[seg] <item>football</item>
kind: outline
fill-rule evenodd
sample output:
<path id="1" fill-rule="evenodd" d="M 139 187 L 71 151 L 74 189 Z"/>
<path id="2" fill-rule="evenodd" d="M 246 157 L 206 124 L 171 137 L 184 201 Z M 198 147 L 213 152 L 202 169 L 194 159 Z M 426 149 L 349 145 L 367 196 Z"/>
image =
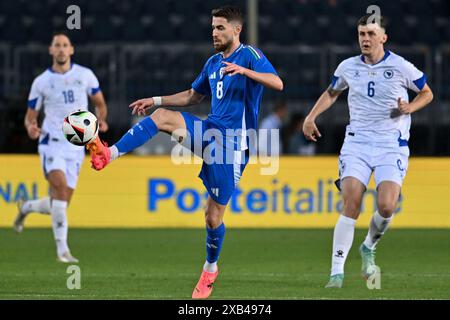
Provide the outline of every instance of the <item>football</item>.
<path id="1" fill-rule="evenodd" d="M 66 117 L 64 119 L 62 128 L 65 138 L 71 143 L 78 146 L 83 146 L 90 142 L 96 138 L 98 134 L 98 121 L 96 117 L 92 112 L 79 110 L 74 112 L 73 112 Z"/>

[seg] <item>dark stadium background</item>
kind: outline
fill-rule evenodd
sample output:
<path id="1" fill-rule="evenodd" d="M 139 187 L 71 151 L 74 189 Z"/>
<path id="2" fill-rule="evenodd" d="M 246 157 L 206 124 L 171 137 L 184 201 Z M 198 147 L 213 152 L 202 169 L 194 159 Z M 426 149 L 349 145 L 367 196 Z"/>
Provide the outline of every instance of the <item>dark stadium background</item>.
<path id="1" fill-rule="evenodd" d="M 32 80 L 52 63 L 47 48 L 53 31 L 66 29 L 67 7 L 73 3 L 81 7 L 81 30 L 69 31 L 76 51 L 73 61 L 91 67 L 98 77 L 109 107 L 110 130 L 103 138 L 112 143 L 125 132 L 134 121 L 126 105 L 138 98 L 174 93 L 188 88 L 201 69 L 205 59 L 214 52 L 211 43 L 210 10 L 224 4 L 238 4 L 247 12 L 247 1 L 190 0 L 186 1 L 165 0 L 155 1 L 134 0 L 128 1 L 99 0 L 64 1 L 49 0 L 27 1 L 11 1 L 1 0 L 0 6 L 0 153 L 32 153 L 36 151 L 36 143 L 27 138 L 23 125 L 27 96 Z M 257 45 L 269 58 L 284 80 L 285 89 L 282 93 L 266 90 L 260 116 L 260 120 L 269 113 L 277 100 L 287 100 L 290 116 L 297 112 L 306 113 L 328 84 L 333 71 L 342 59 L 359 53 L 357 45 L 356 21 L 371 4 L 377 4 L 388 19 L 388 40 L 387 48 L 405 57 L 426 73 L 435 96 L 432 105 L 413 115 L 410 145 L 412 155 L 441 156 L 450 155 L 450 37 L 450 2 L 445 0 L 393 1 L 306 0 L 259 0 L 257 15 Z M 325 138 L 318 143 L 317 154 L 337 154 L 341 145 L 348 114 L 345 94 L 332 109 L 319 118 L 319 126 Z M 168 136 L 146 148 L 145 153 L 167 153 Z M 189 110 L 200 115 L 207 115 L 210 106 L 206 104 Z M 243 42 L 247 41 L 248 22 L 242 35 Z"/>
<path id="2" fill-rule="evenodd" d="M 185 193 L 185 203 L 192 205 L 193 196 L 206 192 L 197 176 L 200 164 L 178 167 L 165 156 L 152 156 L 171 152 L 170 136 L 160 134 L 138 150 L 136 154 L 153 154 L 147 157 L 127 156 L 101 172 L 93 171 L 86 156 L 75 195 L 69 209 L 69 242 L 82 270 L 81 290 L 69 290 L 67 265 L 56 264 L 50 217 L 36 214 L 27 219 L 25 231 L 20 235 L 14 233 L 12 226 L 17 213 L 17 201 L 23 196 L 36 197 L 46 195 L 48 190 L 37 152 L 37 142 L 29 139 L 23 124 L 32 80 L 52 64 L 47 49 L 54 31 L 67 31 L 75 47 L 74 62 L 91 68 L 97 76 L 108 105 L 110 130 L 101 137 L 112 145 L 139 119 L 132 116 L 127 105 L 139 98 L 170 94 L 189 88 L 208 57 L 214 53 L 211 38 L 211 10 L 225 4 L 241 5 L 247 15 L 241 40 L 259 47 L 270 60 L 284 81 L 284 92 L 266 90 L 259 119 L 266 117 L 279 101 L 287 101 L 289 112 L 286 125 L 301 113 L 306 114 L 329 84 L 334 70 L 342 59 L 359 54 L 356 23 L 370 5 L 377 4 L 388 21 L 387 33 L 389 38 L 386 48 L 405 57 L 426 73 L 434 98 L 432 104 L 412 116 L 410 170 L 402 193 L 401 210 L 377 249 L 377 261 L 382 269 L 382 290 L 369 290 L 360 275 L 361 260 L 357 248 L 366 235 L 368 223 L 376 203 L 374 184 L 370 184 L 364 212 L 358 222 L 352 249 L 347 260 L 344 289 L 335 291 L 323 288 L 329 278 L 330 256 L 334 225 L 339 213 L 330 210 L 342 201 L 333 183 L 338 173 L 337 158 L 349 117 L 344 93 L 335 105 L 317 120 L 323 137 L 317 144 L 316 153 L 330 157 L 280 157 L 280 172 L 275 176 L 259 174 L 263 163 L 247 168 L 239 191 L 241 210 L 226 209 L 227 234 L 219 263 L 221 272 L 210 299 L 409 299 L 449 299 L 450 287 L 449 247 L 450 207 L 445 196 L 450 194 L 450 0 L 392 0 L 386 1 L 348 0 L 57 0 L 0 0 L 0 299 L 190 299 L 205 257 L 205 236 L 203 203 L 193 212 L 182 211 L 178 199 Z M 177 187 L 169 199 L 159 196 L 158 210 L 149 210 L 151 181 L 162 180 Z M 81 8 L 81 30 L 66 30 L 67 7 L 76 4 Z M 262 194 L 271 199 L 278 195 L 278 209 L 276 200 L 261 201 L 264 211 L 250 210 L 251 194 Z M 208 102 L 186 109 L 200 116 L 206 116 L 210 108 Z M 284 190 L 292 189 L 291 201 L 281 201 Z M 336 305 L 328 310 L 336 313 Z"/>

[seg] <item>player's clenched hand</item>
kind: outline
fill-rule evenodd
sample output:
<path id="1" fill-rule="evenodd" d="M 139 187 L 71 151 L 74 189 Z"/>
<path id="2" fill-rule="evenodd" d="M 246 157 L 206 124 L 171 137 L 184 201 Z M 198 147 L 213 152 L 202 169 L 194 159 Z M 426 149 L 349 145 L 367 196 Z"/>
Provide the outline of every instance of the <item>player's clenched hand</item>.
<path id="1" fill-rule="evenodd" d="M 401 100 L 401 98 L 398 98 L 397 103 L 398 103 L 398 107 L 399 111 L 403 114 L 410 114 L 412 112 L 411 105 L 405 101 Z"/>
<path id="2" fill-rule="evenodd" d="M 143 99 L 140 99 L 136 101 L 129 105 L 130 108 L 133 108 L 132 113 L 133 115 L 137 113 L 137 115 L 145 115 L 148 109 L 149 109 L 154 106 L 154 103 L 153 98 L 147 98 Z"/>
<path id="3" fill-rule="evenodd" d="M 318 137 L 321 137 L 321 135 L 314 121 L 311 119 L 307 117 L 306 117 L 303 124 L 303 132 L 306 138 L 309 140 L 316 142 Z"/>
<path id="4" fill-rule="evenodd" d="M 31 122 L 27 127 L 27 132 L 29 137 L 34 140 L 38 138 L 39 137 L 41 133 L 41 129 L 38 127 L 36 122 Z"/>
<path id="5" fill-rule="evenodd" d="M 236 74 L 246 75 L 245 74 L 245 70 L 247 69 L 236 64 L 223 61 L 223 62 L 226 66 L 224 69 L 224 73 L 229 75 L 232 76 Z"/>
<path id="6" fill-rule="evenodd" d="M 398 98 L 397 103 L 398 106 L 397 109 L 392 109 L 390 116 L 392 118 L 398 117 L 398 116 L 412 113 L 411 105 L 405 101 L 401 100 L 401 98 Z"/>

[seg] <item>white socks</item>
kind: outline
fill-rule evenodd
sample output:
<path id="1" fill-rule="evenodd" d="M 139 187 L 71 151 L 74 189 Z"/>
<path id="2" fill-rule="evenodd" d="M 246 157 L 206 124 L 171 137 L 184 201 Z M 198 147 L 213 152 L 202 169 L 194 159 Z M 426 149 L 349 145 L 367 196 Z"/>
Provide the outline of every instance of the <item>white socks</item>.
<path id="1" fill-rule="evenodd" d="M 61 255 L 69 250 L 67 243 L 68 226 L 66 212 L 68 203 L 67 201 L 57 200 L 53 200 L 52 203 L 51 210 L 52 226 L 57 248 L 57 253 L 59 257 Z"/>
<path id="2" fill-rule="evenodd" d="M 340 215 L 335 227 L 334 232 L 333 243 L 332 262 L 331 275 L 342 274 L 344 273 L 344 265 L 349 251 L 352 245 L 356 220 L 342 215 Z"/>
<path id="3" fill-rule="evenodd" d="M 342 274 L 344 273 L 344 266 L 348 253 L 351 248 L 354 236 L 354 232 L 356 221 L 357 220 L 341 215 L 337 222 L 334 230 L 332 264 L 331 275 Z M 364 245 L 370 249 L 373 250 L 381 237 L 388 228 L 393 216 L 389 218 L 385 218 L 380 215 L 376 210 L 370 222 L 368 233 L 364 241 Z"/>
<path id="4" fill-rule="evenodd" d="M 356 221 L 357 220 L 341 215 L 337 222 L 334 230 L 333 247 L 332 264 L 331 275 L 342 274 L 344 273 L 344 266 L 348 253 L 351 248 L 354 236 L 354 232 Z M 392 218 L 383 218 L 376 210 L 371 220 L 368 233 L 364 242 L 364 245 L 370 249 L 374 249 L 378 241 L 388 228 Z"/>
<path id="5" fill-rule="evenodd" d="M 25 201 L 21 209 L 23 213 L 27 214 L 31 212 L 37 212 L 45 214 L 50 214 L 51 209 L 50 198 L 48 197 L 43 197 L 45 198 L 40 198 L 35 200 L 31 200 Z"/>
<path id="6" fill-rule="evenodd" d="M 207 260 L 204 265 L 203 270 L 207 271 L 208 272 L 212 273 L 216 272 L 218 268 L 217 267 L 217 261 L 212 263 L 209 263 Z"/>
<path id="7" fill-rule="evenodd" d="M 380 239 L 385 232 L 388 228 L 391 221 L 393 217 L 385 218 L 380 215 L 376 210 L 370 222 L 369 226 L 369 230 L 365 240 L 364 245 L 370 249 L 373 250 Z"/>
<path id="8" fill-rule="evenodd" d="M 117 147 L 114 145 L 110 147 L 109 146 L 111 158 L 110 156 L 110 162 L 111 162 L 124 154 L 126 153 L 121 153 L 119 152 Z"/>
<path id="9" fill-rule="evenodd" d="M 61 255 L 69 250 L 67 243 L 68 226 L 66 213 L 68 204 L 67 201 L 57 200 L 51 201 L 49 197 L 33 200 L 29 200 L 24 203 L 21 209 L 23 213 L 27 214 L 31 212 L 37 212 L 45 214 L 51 214 L 53 234 L 56 242 L 57 250 L 57 254 Z"/>

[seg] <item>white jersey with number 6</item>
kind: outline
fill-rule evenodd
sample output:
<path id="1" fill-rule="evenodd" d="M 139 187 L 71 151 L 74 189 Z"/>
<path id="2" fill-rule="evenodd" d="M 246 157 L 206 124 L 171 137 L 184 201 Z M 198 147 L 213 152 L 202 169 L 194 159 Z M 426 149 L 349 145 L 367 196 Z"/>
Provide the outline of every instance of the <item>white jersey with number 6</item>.
<path id="1" fill-rule="evenodd" d="M 355 133 L 354 140 L 377 142 L 384 145 L 389 144 L 408 143 L 411 117 L 407 115 L 392 117 L 391 113 L 398 108 L 397 100 L 400 98 L 408 103 L 408 89 L 418 92 L 422 90 L 426 83 L 426 76 L 413 65 L 402 57 L 387 50 L 382 60 L 374 65 L 366 64 L 362 55 L 349 58 L 339 64 L 332 78 L 331 89 L 342 91 L 349 88 L 348 101 L 350 121 L 346 131 Z"/>

